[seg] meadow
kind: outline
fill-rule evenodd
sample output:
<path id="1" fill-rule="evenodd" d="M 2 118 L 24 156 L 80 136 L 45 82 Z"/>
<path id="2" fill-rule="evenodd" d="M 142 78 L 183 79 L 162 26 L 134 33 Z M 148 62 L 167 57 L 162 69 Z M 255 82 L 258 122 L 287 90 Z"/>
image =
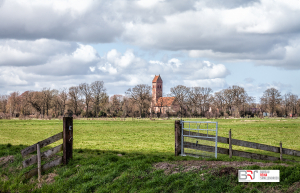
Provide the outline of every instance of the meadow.
<path id="1" fill-rule="evenodd" d="M 299 164 L 291 163 L 289 167 L 281 166 L 269 166 L 269 169 L 280 169 L 281 183 L 258 183 L 246 184 L 237 182 L 237 177 L 233 175 L 225 176 L 215 176 L 206 170 L 186 172 L 180 172 L 169 175 L 162 170 L 154 169 L 153 165 L 159 162 L 169 162 L 189 160 L 203 160 L 204 158 L 174 156 L 174 120 L 165 120 L 133 119 L 129 118 L 124 121 L 119 119 L 88 119 L 74 120 L 74 159 L 66 166 L 58 166 L 44 173 L 44 183 L 38 183 L 36 177 L 29 180 L 23 178 L 23 173 L 37 166 L 33 166 L 23 169 L 21 166 L 22 158 L 19 150 L 62 131 L 62 120 L 0 120 L 0 157 L 14 155 L 13 163 L 7 163 L 0 168 L 0 192 L 26 192 L 30 191 L 39 192 L 161 192 L 221 192 L 266 192 L 272 189 L 285 192 L 290 186 L 300 181 L 300 169 Z M 283 147 L 300 151 L 300 119 L 287 119 L 274 118 L 270 119 L 218 119 L 210 121 L 218 121 L 219 125 L 218 136 L 228 137 L 228 130 L 232 130 L 232 138 L 275 146 L 279 146 L 279 142 L 282 141 Z M 250 160 L 245 158 L 235 157 L 229 159 L 228 155 L 217 154 L 219 159 L 207 158 L 212 161 L 239 161 L 266 162 L 258 160 Z M 280 157 L 278 154 L 233 145 L 233 149 Z M 43 151 L 62 143 L 62 140 L 41 149 Z M 186 118 L 185 121 L 209 121 L 205 119 L 190 119 Z M 300 161 L 299 158 L 283 155 L 284 158 Z M 218 147 L 228 148 L 228 144 L 219 143 Z M 200 173 L 207 175 L 205 179 L 200 178 Z M 257 165 L 248 167 L 254 169 L 261 168 Z"/>

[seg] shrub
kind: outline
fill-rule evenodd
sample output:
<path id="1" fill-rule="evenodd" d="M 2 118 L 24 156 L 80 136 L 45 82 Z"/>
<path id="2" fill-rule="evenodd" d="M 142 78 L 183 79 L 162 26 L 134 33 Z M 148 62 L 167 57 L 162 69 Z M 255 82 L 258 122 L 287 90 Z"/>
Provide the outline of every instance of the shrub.
<path id="1" fill-rule="evenodd" d="M 208 120 L 209 119 L 212 117 L 212 113 L 207 111 L 205 114 L 205 116 Z"/>
<path id="2" fill-rule="evenodd" d="M 98 115 L 100 116 L 98 117 L 106 117 L 107 115 L 104 111 L 100 111 Z"/>
<path id="3" fill-rule="evenodd" d="M 228 113 L 224 113 L 224 117 L 227 118 L 229 118 L 229 114 Z"/>

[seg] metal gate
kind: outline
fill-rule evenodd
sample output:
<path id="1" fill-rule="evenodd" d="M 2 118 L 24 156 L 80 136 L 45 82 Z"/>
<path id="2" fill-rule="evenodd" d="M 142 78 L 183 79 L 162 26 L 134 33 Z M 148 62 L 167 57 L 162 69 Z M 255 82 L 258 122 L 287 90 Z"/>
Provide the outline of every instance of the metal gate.
<path id="1" fill-rule="evenodd" d="M 188 155 L 198 157 L 213 157 L 217 158 L 217 146 L 218 126 L 218 122 L 207 122 L 187 121 L 181 121 L 181 127 L 182 125 L 181 133 L 181 156 L 184 156 Z"/>

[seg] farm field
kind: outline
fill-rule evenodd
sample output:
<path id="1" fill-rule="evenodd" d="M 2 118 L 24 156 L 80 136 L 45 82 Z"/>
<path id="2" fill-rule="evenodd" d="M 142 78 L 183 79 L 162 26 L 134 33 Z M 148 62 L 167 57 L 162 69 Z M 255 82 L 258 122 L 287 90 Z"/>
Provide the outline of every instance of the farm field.
<path id="1" fill-rule="evenodd" d="M 200 178 L 198 172 L 179 172 L 168 176 L 163 170 L 153 169 L 153 165 L 160 162 L 204 160 L 200 158 L 174 156 L 174 120 L 165 120 L 133 119 L 129 118 L 124 121 L 119 119 L 91 120 L 74 120 L 74 159 L 66 166 L 60 166 L 45 172 L 45 183 L 39 184 L 34 176 L 31 180 L 23 180 L 22 175 L 36 165 L 25 169 L 20 168 L 22 160 L 19 150 L 62 131 L 62 120 L 0 120 L 0 157 L 12 155 L 14 159 L 13 163 L 6 164 L 0 168 L 0 190 L 14 192 L 30 191 L 45 192 L 63 192 L 66 187 L 69 192 L 137 192 L 144 191 L 148 192 L 173 191 L 194 192 L 202 188 L 206 192 L 217 192 L 222 189 L 226 192 L 239 192 L 239 190 L 254 191 L 268 191 L 273 188 L 284 191 L 294 184 L 300 181 L 299 163 L 288 167 L 280 166 L 268 166 L 280 168 L 281 175 L 287 179 L 278 183 L 261 183 L 247 185 L 237 182 L 237 176 L 217 176 L 210 175 L 204 180 Z M 272 119 L 217 119 L 219 127 L 218 136 L 227 137 L 230 128 L 232 132 L 232 138 L 275 146 L 279 146 L 279 142 L 283 142 L 283 147 L 300 151 L 300 119 L 285 119 L 276 118 Z M 266 161 L 253 160 L 237 157 L 229 159 L 227 155 L 218 154 L 218 159 L 208 159 L 214 161 L 239 161 L 264 162 Z M 279 154 L 236 146 L 232 149 L 280 157 Z M 43 151 L 62 143 L 62 140 L 41 149 Z M 183 119 L 187 121 L 209 121 L 206 119 Z M 228 144 L 219 143 L 218 147 L 228 148 Z M 300 160 L 283 154 L 283 158 Z M 259 168 L 259 163 L 248 167 Z M 55 177 L 48 180 L 50 174 Z M 261 185 L 266 184 L 266 188 Z"/>

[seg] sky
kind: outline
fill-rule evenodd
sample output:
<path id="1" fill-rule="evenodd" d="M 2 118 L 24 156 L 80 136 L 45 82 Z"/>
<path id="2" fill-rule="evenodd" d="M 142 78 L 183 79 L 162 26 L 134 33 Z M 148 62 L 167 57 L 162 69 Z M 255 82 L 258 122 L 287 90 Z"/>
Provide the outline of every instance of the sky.
<path id="1" fill-rule="evenodd" d="M 170 88 L 178 85 L 206 87 L 212 88 L 214 92 L 236 85 L 244 87 L 250 96 L 256 97 L 257 103 L 265 90 L 272 87 L 276 88 L 283 94 L 290 92 L 300 96 L 300 0 L 248 0 L 228 0 L 224 1 L 210 0 L 195 1 L 191 0 L 176 0 L 172 1 L 164 0 L 85 0 L 81 1 L 63 0 L 27 0 L 0 0 L 0 94 L 8 94 L 15 91 L 40 90 L 44 88 L 60 89 L 101 80 L 103 81 L 109 95 L 118 94 L 124 94 L 126 90 L 140 84 L 146 84 L 150 85 L 155 75 L 161 75 L 164 84 L 163 91 L 164 95 L 170 94 Z"/>

